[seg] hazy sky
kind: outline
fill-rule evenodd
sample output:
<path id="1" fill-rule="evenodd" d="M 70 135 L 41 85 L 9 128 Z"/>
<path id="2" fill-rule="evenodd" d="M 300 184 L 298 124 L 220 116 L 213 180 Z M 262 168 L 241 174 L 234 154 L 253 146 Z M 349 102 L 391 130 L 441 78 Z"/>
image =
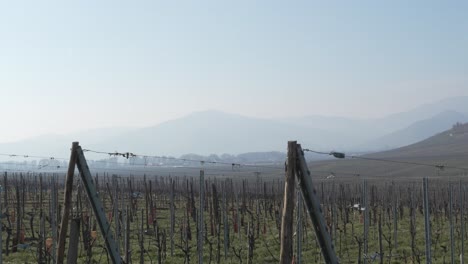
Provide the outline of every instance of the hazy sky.
<path id="1" fill-rule="evenodd" d="M 0 3 L 0 106 L 1 116 L 0 143 L 47 133 L 64 133 L 91 128 L 113 126 L 141 126 L 152 125 L 196 111 L 212 109 L 266 118 L 311 115 L 336 115 L 363 118 L 380 116 L 409 109 L 420 104 L 458 95 L 468 95 L 468 1 L 241 1 L 95 1 L 24 1 L 17 0 Z"/>

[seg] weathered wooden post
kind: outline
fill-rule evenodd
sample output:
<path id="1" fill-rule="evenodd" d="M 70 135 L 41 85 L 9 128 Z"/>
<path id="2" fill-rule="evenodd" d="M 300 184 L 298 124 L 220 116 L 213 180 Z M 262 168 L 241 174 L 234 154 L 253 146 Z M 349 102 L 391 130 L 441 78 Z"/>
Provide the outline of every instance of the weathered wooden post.
<path id="1" fill-rule="evenodd" d="M 77 263 L 78 253 L 79 240 L 80 222 L 80 217 L 75 217 L 71 220 L 70 235 L 70 239 L 68 252 L 67 257 L 67 262 L 65 262 L 69 264 L 73 264 Z"/>
<path id="2" fill-rule="evenodd" d="M 111 231 L 110 230 L 110 225 L 105 215 L 104 208 L 102 203 L 100 199 L 92 178 L 86 159 L 80 146 L 78 146 L 76 151 L 77 153 L 76 165 L 80 173 L 80 175 L 88 197 L 91 203 L 93 211 L 97 219 L 98 224 L 104 239 L 108 254 L 111 258 L 113 264 L 119 264 L 123 262 L 122 259 L 117 250 L 117 246 Z"/>
<path id="3" fill-rule="evenodd" d="M 297 224 L 296 229 L 297 243 L 296 241 L 297 250 L 296 255 L 297 253 L 297 264 L 301 264 L 302 262 L 302 227 L 303 229 L 302 222 L 302 214 L 303 200 L 300 191 L 297 191 Z"/>
<path id="4" fill-rule="evenodd" d="M 66 238 L 69 219 L 70 208 L 72 199 L 73 179 L 75 169 L 76 161 L 76 150 L 78 146 L 79 142 L 73 142 L 72 145 L 67 176 L 65 185 L 65 189 L 63 207 L 62 217 L 60 229 L 59 233 L 58 244 L 56 255 L 57 256 L 56 263 L 63 263 L 64 259 L 65 244 Z"/>
<path id="5" fill-rule="evenodd" d="M 284 187 L 284 199 L 282 219 L 281 226 L 281 237 L 280 260 L 280 264 L 290 264 L 293 259 L 293 222 L 294 200 L 295 176 L 296 167 L 297 143 L 296 141 L 288 141 L 288 154 L 286 172 L 286 177 Z"/>
<path id="6" fill-rule="evenodd" d="M 297 175 L 303 198 L 309 214 L 312 220 L 313 225 L 324 259 L 325 263 L 337 264 L 338 260 L 335 252 L 334 247 L 323 216 L 319 199 L 317 197 L 307 165 L 301 145 L 297 145 Z"/>

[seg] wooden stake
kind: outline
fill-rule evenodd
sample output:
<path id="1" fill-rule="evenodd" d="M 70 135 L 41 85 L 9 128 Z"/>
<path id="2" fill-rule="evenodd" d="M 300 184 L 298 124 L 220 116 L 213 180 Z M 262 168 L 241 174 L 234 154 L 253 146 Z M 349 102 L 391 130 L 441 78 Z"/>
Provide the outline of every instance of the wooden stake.
<path id="1" fill-rule="evenodd" d="M 284 186 L 284 201 L 282 218 L 281 229 L 281 237 L 280 260 L 280 264 L 290 264 L 293 259 L 293 218 L 295 189 L 295 178 L 297 145 L 296 141 L 288 141 L 288 155 L 286 173 L 286 178 Z"/>
<path id="2" fill-rule="evenodd" d="M 70 239 L 68 252 L 67 259 L 67 263 L 72 264 L 73 264 L 77 263 L 78 253 L 79 240 L 80 222 L 80 218 L 78 217 L 73 219 L 72 219 L 71 223 L 70 234 Z"/>
<path id="3" fill-rule="evenodd" d="M 73 178 L 75 169 L 76 161 L 76 150 L 78 146 L 78 142 L 73 142 L 71 152 L 69 164 L 65 186 L 65 190 L 64 197 L 62 219 L 59 234 L 57 251 L 56 256 L 57 256 L 56 263 L 64 263 L 64 258 L 65 244 L 69 219 L 69 215 L 72 197 L 73 182 Z"/>

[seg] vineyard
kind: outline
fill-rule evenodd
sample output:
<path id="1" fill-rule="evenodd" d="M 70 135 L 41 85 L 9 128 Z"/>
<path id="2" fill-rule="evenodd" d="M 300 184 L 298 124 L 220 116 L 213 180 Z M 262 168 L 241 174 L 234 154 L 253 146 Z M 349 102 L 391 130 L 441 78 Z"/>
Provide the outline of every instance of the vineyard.
<path id="1" fill-rule="evenodd" d="M 234 165 L 204 163 L 200 165 L 196 173 L 170 173 L 169 169 L 162 174 L 158 168 L 132 166 L 119 170 L 91 169 L 94 184 L 101 200 L 118 252 L 125 263 L 276 263 L 280 262 L 281 232 L 285 194 L 285 167 L 280 165 L 249 168 L 239 174 Z M 327 229 L 340 263 L 424 263 L 429 255 L 433 263 L 462 262 L 468 260 L 464 251 L 466 212 L 466 180 L 460 177 L 442 178 L 383 179 L 376 177 L 317 177 L 312 171 L 311 176 Z M 63 208 L 66 172 L 16 172 L 11 170 L 3 173 L 0 204 L 2 213 L 1 249 L 4 263 L 55 263 Z M 65 263 L 111 263 L 111 259 L 81 178 L 74 175 L 69 226 L 65 249 Z M 293 230 L 292 239 L 294 263 L 324 263 L 323 255 L 299 188 L 294 187 L 293 204 Z"/>

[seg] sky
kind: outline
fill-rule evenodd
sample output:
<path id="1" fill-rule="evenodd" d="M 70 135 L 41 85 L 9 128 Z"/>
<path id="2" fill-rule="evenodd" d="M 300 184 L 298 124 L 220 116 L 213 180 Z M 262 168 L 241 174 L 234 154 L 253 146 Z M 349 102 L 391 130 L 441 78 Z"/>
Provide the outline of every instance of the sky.
<path id="1" fill-rule="evenodd" d="M 17 0 L 0 2 L 0 105 L 1 117 L 0 142 L 8 142 L 50 133 L 67 133 L 102 127 L 140 127 L 153 125 L 197 111 L 212 109 L 249 116 L 267 118 L 281 118 L 311 115 L 342 116 L 357 118 L 373 118 L 411 109 L 419 105 L 450 97 L 468 95 L 468 1 L 253 1 L 249 0 L 223 1 L 96 1 L 92 0 L 72 1 L 27 1 Z"/>

